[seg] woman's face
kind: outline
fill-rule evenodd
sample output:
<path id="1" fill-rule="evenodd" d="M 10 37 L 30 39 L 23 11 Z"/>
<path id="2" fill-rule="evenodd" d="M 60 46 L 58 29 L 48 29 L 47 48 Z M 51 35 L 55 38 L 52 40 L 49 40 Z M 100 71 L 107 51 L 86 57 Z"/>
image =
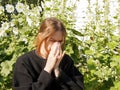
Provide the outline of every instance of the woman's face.
<path id="1" fill-rule="evenodd" d="M 48 53 L 50 51 L 51 47 L 53 44 L 53 43 L 58 42 L 59 42 L 62 47 L 63 41 L 63 35 L 61 31 L 56 31 L 55 33 L 46 39 L 45 46 L 47 47 L 45 47 Z"/>

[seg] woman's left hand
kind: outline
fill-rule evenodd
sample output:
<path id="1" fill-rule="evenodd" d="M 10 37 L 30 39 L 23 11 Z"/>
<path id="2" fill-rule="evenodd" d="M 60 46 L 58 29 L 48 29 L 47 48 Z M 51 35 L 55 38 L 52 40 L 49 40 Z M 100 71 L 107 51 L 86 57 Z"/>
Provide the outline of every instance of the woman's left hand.
<path id="1" fill-rule="evenodd" d="M 59 49 L 59 53 L 57 57 L 57 61 L 54 68 L 54 72 L 56 77 L 58 77 L 60 72 L 59 67 L 59 65 L 65 53 L 64 51 L 63 53 L 60 45 L 58 48 Z"/>

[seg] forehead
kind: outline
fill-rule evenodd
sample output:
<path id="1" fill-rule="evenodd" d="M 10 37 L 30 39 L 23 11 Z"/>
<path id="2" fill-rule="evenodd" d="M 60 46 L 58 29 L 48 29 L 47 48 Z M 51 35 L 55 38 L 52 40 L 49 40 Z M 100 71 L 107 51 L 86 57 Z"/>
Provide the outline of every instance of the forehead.
<path id="1" fill-rule="evenodd" d="M 63 33 L 60 31 L 56 31 L 55 34 L 54 32 L 50 38 L 56 40 L 63 40 Z"/>

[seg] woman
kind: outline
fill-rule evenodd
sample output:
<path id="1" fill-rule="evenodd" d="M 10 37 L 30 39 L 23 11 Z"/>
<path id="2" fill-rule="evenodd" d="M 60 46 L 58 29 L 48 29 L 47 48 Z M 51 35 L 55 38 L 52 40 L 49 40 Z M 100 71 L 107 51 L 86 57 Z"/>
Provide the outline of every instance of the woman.
<path id="1" fill-rule="evenodd" d="M 64 42 L 65 44 L 66 31 L 64 26 L 62 22 L 59 20 L 55 18 L 46 18 L 41 24 L 40 30 L 37 36 L 36 41 L 36 49 L 25 54 L 19 57 L 15 65 L 14 71 L 13 82 L 13 89 L 16 90 L 84 90 L 83 79 L 83 77 L 81 73 L 76 69 L 72 60 L 67 54 L 64 54 L 63 50 Z"/>

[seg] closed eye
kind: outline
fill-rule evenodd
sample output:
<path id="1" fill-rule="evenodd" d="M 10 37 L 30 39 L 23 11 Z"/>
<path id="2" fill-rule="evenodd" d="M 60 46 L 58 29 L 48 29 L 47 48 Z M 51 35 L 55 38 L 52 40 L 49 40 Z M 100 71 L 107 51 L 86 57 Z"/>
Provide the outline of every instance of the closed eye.
<path id="1" fill-rule="evenodd" d="M 64 41 L 62 40 L 56 40 L 51 38 L 50 41 L 54 42 L 58 42 L 62 43 Z"/>
<path id="2" fill-rule="evenodd" d="M 51 38 L 50 41 L 55 42 L 55 40 Z"/>

